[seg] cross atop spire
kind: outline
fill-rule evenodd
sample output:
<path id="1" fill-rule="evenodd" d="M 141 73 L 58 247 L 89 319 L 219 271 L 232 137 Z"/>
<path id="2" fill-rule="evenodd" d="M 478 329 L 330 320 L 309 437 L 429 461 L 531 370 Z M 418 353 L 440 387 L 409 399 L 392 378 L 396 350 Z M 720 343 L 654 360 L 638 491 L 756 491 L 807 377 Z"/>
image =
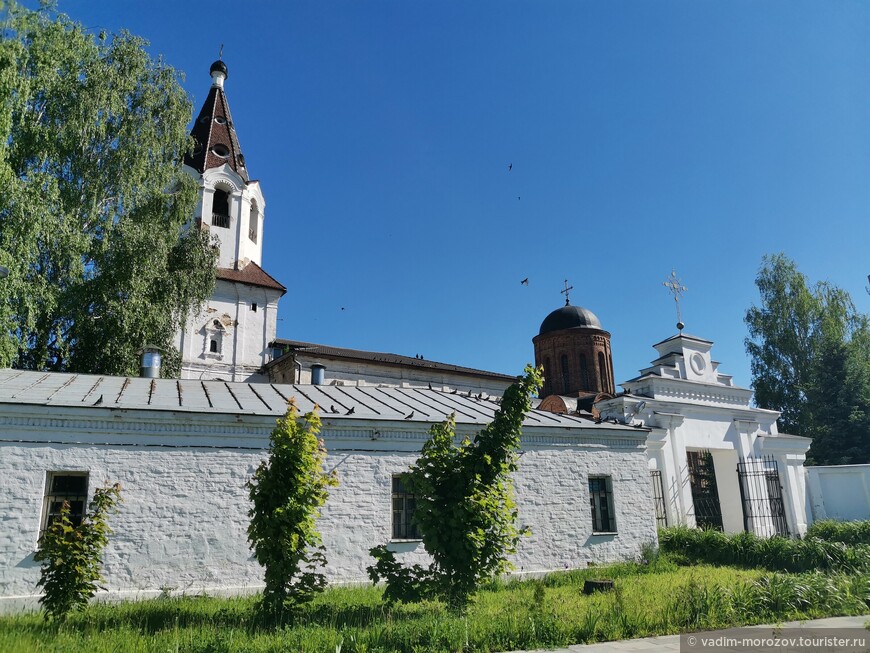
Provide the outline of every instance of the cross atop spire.
<path id="1" fill-rule="evenodd" d="M 676 325 L 681 333 L 685 325 L 682 322 L 679 302 L 680 296 L 688 290 L 687 287 L 683 286 L 681 280 L 677 278 L 675 270 L 672 269 L 670 277 L 662 283 L 674 296 L 678 321 Z"/>
<path id="2" fill-rule="evenodd" d="M 569 296 L 569 291 L 574 289 L 573 285 L 569 286 L 568 284 L 568 280 L 567 279 L 564 281 L 565 287 L 564 289 L 560 291 L 560 293 L 565 294 L 566 300 L 566 306 L 570 305 Z"/>

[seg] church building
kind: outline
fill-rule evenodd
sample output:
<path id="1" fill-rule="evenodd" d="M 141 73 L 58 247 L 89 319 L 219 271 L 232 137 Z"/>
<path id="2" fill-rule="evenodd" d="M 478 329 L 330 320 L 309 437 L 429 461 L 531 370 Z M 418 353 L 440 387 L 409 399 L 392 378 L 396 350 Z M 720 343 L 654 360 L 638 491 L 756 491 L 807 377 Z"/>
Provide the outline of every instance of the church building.
<path id="1" fill-rule="evenodd" d="M 178 335 L 176 344 L 182 355 L 182 379 L 214 379 L 255 382 L 267 380 L 261 370 L 271 358 L 270 343 L 276 338 L 278 302 L 287 289 L 262 268 L 262 250 L 266 203 L 258 180 L 250 179 L 224 89 L 229 70 L 223 61 L 215 61 L 210 68 L 212 86 L 194 123 L 191 134 L 195 141 L 195 150 L 184 159 L 184 168 L 199 184 L 199 201 L 193 222 L 216 238 L 219 251 L 214 294 L 200 313 L 192 317 Z"/>

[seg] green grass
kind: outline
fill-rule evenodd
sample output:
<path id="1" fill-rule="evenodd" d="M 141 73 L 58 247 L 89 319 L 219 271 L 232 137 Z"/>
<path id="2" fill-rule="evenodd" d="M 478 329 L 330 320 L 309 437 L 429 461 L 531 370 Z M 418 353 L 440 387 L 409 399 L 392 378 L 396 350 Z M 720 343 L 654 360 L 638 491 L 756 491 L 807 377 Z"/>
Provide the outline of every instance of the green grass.
<path id="1" fill-rule="evenodd" d="M 845 573 L 870 573 L 870 545 L 864 544 L 847 545 L 841 542 L 809 537 L 805 539 L 792 539 L 781 537 L 761 538 L 749 533 L 728 534 L 718 531 L 675 527 L 659 530 L 659 540 L 662 551 L 689 564 L 700 563 L 743 566 L 753 568 L 763 568 L 773 571 L 796 572 L 819 571 Z"/>
<path id="2" fill-rule="evenodd" d="M 846 521 L 824 520 L 813 523 L 808 529 L 807 538 L 816 538 L 833 542 L 840 542 L 849 545 L 870 544 L 870 521 Z"/>
<path id="3" fill-rule="evenodd" d="M 0 617 L 0 651 L 86 652 L 91 653 L 126 651 L 158 652 L 303 651 L 353 652 L 496 651 L 550 647 L 736 625 L 865 613 L 870 602 L 870 577 L 862 574 L 783 574 L 757 570 L 699 565 L 682 569 L 661 557 L 650 565 L 627 564 L 554 574 L 541 579 L 494 583 L 481 592 L 466 618 L 449 614 L 439 602 L 384 608 L 380 588 L 331 588 L 300 612 L 293 624 L 278 625 L 257 623 L 254 597 L 227 599 L 186 597 L 109 605 L 92 605 L 60 627 L 45 622 L 40 613 Z M 588 596 L 581 594 L 584 579 L 603 577 L 615 579 L 615 591 Z"/>

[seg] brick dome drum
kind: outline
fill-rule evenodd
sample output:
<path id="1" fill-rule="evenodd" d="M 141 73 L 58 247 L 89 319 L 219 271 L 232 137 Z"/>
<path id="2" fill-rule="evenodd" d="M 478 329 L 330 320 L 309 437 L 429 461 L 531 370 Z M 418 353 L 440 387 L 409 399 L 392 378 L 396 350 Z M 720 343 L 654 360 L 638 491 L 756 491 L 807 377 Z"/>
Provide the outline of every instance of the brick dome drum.
<path id="1" fill-rule="evenodd" d="M 533 339 L 536 365 L 544 368 L 545 379 L 541 397 L 556 395 L 572 397 L 596 396 L 602 393 L 612 395 L 614 391 L 612 360 L 610 345 L 610 334 L 602 328 L 601 322 L 593 312 L 580 306 L 566 305 L 551 312 L 541 324 L 539 332 Z"/>

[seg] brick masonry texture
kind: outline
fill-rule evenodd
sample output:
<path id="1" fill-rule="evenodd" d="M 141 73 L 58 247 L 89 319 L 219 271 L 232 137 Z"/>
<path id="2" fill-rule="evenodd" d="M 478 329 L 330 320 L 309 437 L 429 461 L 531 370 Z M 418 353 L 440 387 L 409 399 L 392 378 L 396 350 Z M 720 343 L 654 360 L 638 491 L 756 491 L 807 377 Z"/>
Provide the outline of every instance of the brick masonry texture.
<path id="1" fill-rule="evenodd" d="M 261 451 L 56 444 L 3 444 L 0 448 L 0 584 L 0 610 L 33 604 L 39 567 L 32 561 L 39 529 L 46 476 L 48 471 L 89 471 L 89 494 L 98 484 L 121 482 L 124 502 L 110 523 L 115 532 L 103 558 L 108 594 L 128 598 L 153 596 L 165 587 L 175 592 L 235 593 L 253 591 L 262 586 L 262 574 L 245 539 L 250 503 L 245 485 L 266 452 Z M 530 527 L 533 535 L 523 539 L 514 560 L 518 572 L 539 572 L 636 557 L 642 544 L 656 538 L 645 449 L 537 445 L 526 448 L 515 476 L 520 523 Z M 343 442 L 336 442 L 327 465 L 338 472 L 340 485 L 333 490 L 319 522 L 329 562 L 326 572 L 330 582 L 366 582 L 370 547 L 390 541 L 391 532 L 391 476 L 406 470 L 416 457 L 415 452 L 390 451 L 390 442 L 378 443 L 385 451 L 340 451 Z M 589 474 L 612 476 L 618 535 L 592 535 L 587 479 Z M 427 562 L 421 542 L 396 542 L 391 545 L 406 562 Z"/>

